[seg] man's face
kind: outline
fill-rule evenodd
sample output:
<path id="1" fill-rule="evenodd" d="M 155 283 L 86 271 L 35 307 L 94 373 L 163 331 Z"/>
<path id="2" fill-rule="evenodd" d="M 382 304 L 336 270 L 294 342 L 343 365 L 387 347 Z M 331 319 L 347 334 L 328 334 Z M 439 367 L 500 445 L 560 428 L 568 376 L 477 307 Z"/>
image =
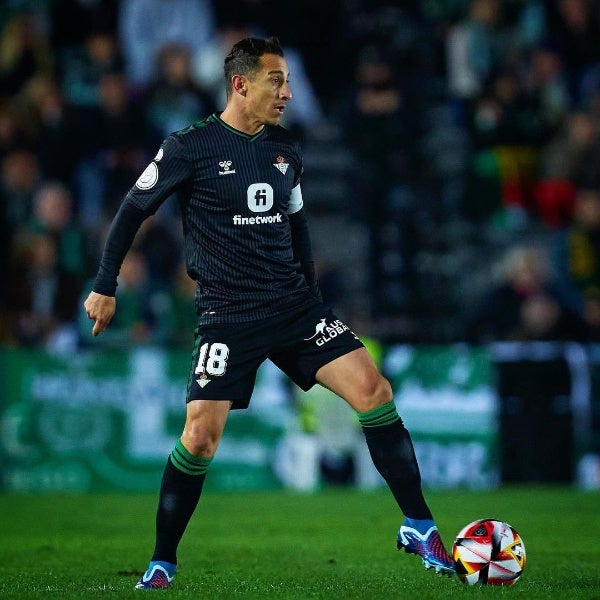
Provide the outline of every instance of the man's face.
<path id="1" fill-rule="evenodd" d="M 259 70 L 252 78 L 247 80 L 246 108 L 247 114 L 250 118 L 254 118 L 265 124 L 277 125 L 281 119 L 287 103 L 292 97 L 288 79 L 289 75 L 288 67 L 284 58 L 273 54 L 266 54 L 261 57 Z"/>

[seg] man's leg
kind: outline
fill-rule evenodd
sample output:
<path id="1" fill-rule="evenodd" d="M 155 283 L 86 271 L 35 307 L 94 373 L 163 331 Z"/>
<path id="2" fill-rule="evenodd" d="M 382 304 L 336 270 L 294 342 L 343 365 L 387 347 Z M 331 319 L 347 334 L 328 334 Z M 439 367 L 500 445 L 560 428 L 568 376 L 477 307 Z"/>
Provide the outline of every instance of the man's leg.
<path id="1" fill-rule="evenodd" d="M 147 570 L 136 586 L 139 589 L 164 588 L 169 586 L 175 572 L 177 561 L 177 548 L 196 507 L 201 494 L 208 467 L 215 453 L 224 429 L 231 403 L 226 401 L 193 400 L 187 404 L 186 421 L 182 435 L 168 458 L 163 474 L 156 518 L 156 536 L 154 553 Z"/>
<path id="2" fill-rule="evenodd" d="M 420 471 L 410 435 L 397 412 L 389 382 L 380 374 L 366 349 L 361 348 L 334 360 L 317 371 L 317 381 L 346 400 L 357 413 L 374 465 L 385 480 L 406 518 L 398 533 L 398 548 L 404 547 L 407 552 L 419 554 L 427 568 L 434 567 L 436 571 L 451 573 L 454 569 L 453 562 L 444 548 L 422 491 Z"/>

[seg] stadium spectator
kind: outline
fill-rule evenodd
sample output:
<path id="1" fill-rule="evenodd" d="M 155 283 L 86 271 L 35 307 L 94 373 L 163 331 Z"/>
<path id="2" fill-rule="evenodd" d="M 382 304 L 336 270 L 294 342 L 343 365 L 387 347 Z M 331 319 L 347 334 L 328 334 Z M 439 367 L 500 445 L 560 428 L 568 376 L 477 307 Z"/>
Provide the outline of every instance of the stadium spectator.
<path id="1" fill-rule="evenodd" d="M 43 175 L 41 171 L 38 157 L 32 152 L 24 148 L 18 148 L 5 155 L 0 166 L 0 208 L 6 225 L 13 231 L 26 224 L 32 215 L 33 197 Z"/>
<path id="2" fill-rule="evenodd" d="M 119 48 L 119 42 L 113 33 L 98 31 L 91 31 L 83 41 L 81 45 L 72 46 L 64 51 L 57 69 L 62 92 L 69 102 L 81 110 L 97 108 L 101 103 L 101 80 L 104 75 L 124 71 L 124 61 Z"/>
<path id="3" fill-rule="evenodd" d="M 600 154 L 600 131 L 597 120 L 590 112 L 579 109 L 571 112 L 565 117 L 560 128 L 541 149 L 536 183 L 533 192 L 534 200 L 542 221 L 552 229 L 565 227 L 571 220 L 578 188 L 592 189 L 600 186 L 600 168 L 596 159 Z"/>
<path id="4" fill-rule="evenodd" d="M 571 219 L 564 227 L 555 232 L 553 239 L 552 254 L 553 263 L 562 292 L 572 308 L 586 321 L 591 330 L 595 341 L 600 340 L 600 190 L 583 188 L 578 190 Z"/>
<path id="5" fill-rule="evenodd" d="M 122 0 L 119 5 L 118 24 L 118 33 L 125 59 L 126 73 L 130 84 L 135 91 L 144 90 L 149 84 L 161 50 L 167 44 L 175 43 L 187 46 L 193 55 L 205 45 L 212 42 L 216 27 L 213 2 L 208 0 Z"/>
<path id="6" fill-rule="evenodd" d="M 538 123 L 538 127 L 542 135 L 541 141 L 545 142 L 564 121 L 573 106 L 573 99 L 570 93 L 563 57 L 551 43 L 543 43 L 531 49 L 529 59 L 524 61 L 525 68 L 524 81 L 524 91 L 532 103 L 532 119 Z"/>
<path id="7" fill-rule="evenodd" d="M 8 291 L 6 304 L 12 327 L 12 339 L 19 345 L 29 347 L 41 347 L 50 350 L 64 348 L 73 351 L 77 344 L 77 337 L 74 325 L 78 312 L 81 284 L 78 278 L 61 268 L 58 259 L 58 250 L 56 241 L 51 234 L 23 230 L 14 240 L 10 266 L 6 280 Z"/>
<path id="8" fill-rule="evenodd" d="M 456 98 L 468 101 L 477 99 L 484 90 L 485 83 L 500 63 L 502 53 L 501 36 L 499 30 L 499 25 L 501 20 L 502 4 L 497 0 L 469 0 L 467 15 L 449 29 L 446 39 L 445 52 L 447 71 L 447 82 L 449 94 Z"/>
<path id="9" fill-rule="evenodd" d="M 600 167 L 596 158 L 600 155 L 600 118 L 588 110 L 576 109 L 567 115 L 560 130 L 551 138 L 540 154 L 539 180 L 566 180 L 578 187 L 592 188 L 600 186 Z"/>
<path id="10" fill-rule="evenodd" d="M 559 50 L 567 68 L 567 72 L 571 94 L 576 105 L 583 106 L 600 83 L 600 46 L 598 42 L 600 35 L 600 15 L 597 2 L 593 0 L 558 0 L 549 4 L 549 37 Z"/>
<path id="11" fill-rule="evenodd" d="M 381 203 L 387 192 L 395 185 L 409 178 L 416 166 L 417 149 L 413 143 L 417 134 L 418 122 L 411 112 L 405 92 L 399 83 L 395 66 L 382 47 L 370 46 L 363 48 L 356 66 L 355 84 L 345 100 L 342 120 L 345 140 L 352 149 L 361 166 L 356 178 L 366 199 L 362 204 L 363 215 L 376 219 L 381 212 Z"/>
<path id="12" fill-rule="evenodd" d="M 159 51 L 156 62 L 156 70 L 150 79 L 145 93 L 144 102 L 148 125 L 151 129 L 154 139 L 150 142 L 153 147 L 157 146 L 164 138 L 172 132 L 180 129 L 197 119 L 199 115 L 209 114 L 216 109 L 216 105 L 211 94 L 201 87 L 196 80 L 192 68 L 192 60 L 190 48 L 186 45 L 175 43 L 167 43 Z"/>
<path id="13" fill-rule="evenodd" d="M 0 100 L 0 162 L 10 151 L 21 148 L 25 145 L 26 135 L 23 124 L 22 113 L 18 108 L 17 104 L 14 100 L 8 99 Z"/>
<path id="14" fill-rule="evenodd" d="M 33 11 L 17 12 L 9 17 L 0 33 L 0 95 L 9 98 L 18 94 L 33 76 L 42 74 L 49 75 L 54 67 L 55 58 L 53 54 L 48 34 L 45 28 L 41 15 Z"/>
<path id="15" fill-rule="evenodd" d="M 39 158 L 41 170 L 45 178 L 57 179 L 68 185 L 73 184 L 73 173 L 80 157 L 82 138 L 86 133 L 80 129 L 80 119 L 76 108 L 65 99 L 54 77 L 35 76 L 28 82 L 19 99 L 19 106 L 25 126 L 28 144 Z"/>
<path id="16" fill-rule="evenodd" d="M 0 266 L 3 273 L 9 273 L 15 233 L 20 227 L 24 226 L 31 217 L 32 211 L 33 196 L 41 178 L 39 162 L 35 154 L 21 147 L 17 146 L 6 153 L 0 162 Z M 10 285 L 7 281 L 6 285 L 0 286 L 0 304 L 5 307 Z"/>
<path id="17" fill-rule="evenodd" d="M 76 197 L 78 198 L 79 214 L 85 226 L 89 228 L 97 226 L 99 222 L 114 211 L 131 179 L 136 177 L 142 169 L 148 156 L 147 144 L 148 138 L 143 107 L 132 95 L 128 80 L 122 72 L 111 72 L 103 74 L 100 80 L 100 105 L 95 109 L 90 111 L 82 121 L 82 127 L 86 132 L 81 158 L 76 171 Z"/>
<path id="18" fill-rule="evenodd" d="M 525 244 L 509 248 L 499 266 L 496 278 L 491 284 L 469 316 L 466 330 L 468 340 L 475 343 L 487 343 L 493 341 L 567 341 L 589 341 L 589 329 L 581 318 L 568 304 L 557 284 L 556 277 L 552 271 L 550 256 L 545 248 Z"/>
<path id="19" fill-rule="evenodd" d="M 60 63 L 65 53 L 75 48 L 83 46 L 91 33 L 98 32 L 110 33 L 114 35 L 117 31 L 119 0 L 53 0 L 49 3 L 49 16 L 51 23 L 51 35 L 52 45 L 56 58 Z"/>
<path id="20" fill-rule="evenodd" d="M 57 264 L 60 269 L 72 276 L 82 284 L 87 277 L 89 272 L 90 249 L 86 240 L 86 234 L 73 213 L 72 207 L 73 203 L 69 187 L 58 181 L 44 180 L 37 189 L 33 198 L 33 213 L 32 218 L 23 229 L 35 233 L 43 233 L 52 236 L 56 244 Z"/>

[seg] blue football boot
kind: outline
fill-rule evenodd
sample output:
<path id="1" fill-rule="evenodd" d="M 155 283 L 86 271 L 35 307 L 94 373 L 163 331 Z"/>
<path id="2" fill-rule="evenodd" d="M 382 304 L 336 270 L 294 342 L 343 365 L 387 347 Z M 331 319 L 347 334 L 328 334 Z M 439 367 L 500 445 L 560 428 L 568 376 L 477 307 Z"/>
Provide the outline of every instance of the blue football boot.
<path id="1" fill-rule="evenodd" d="M 176 570 L 176 565 L 170 563 L 159 561 L 154 561 L 149 564 L 148 569 L 136 584 L 135 589 L 166 589 L 170 587 Z"/>
<path id="2" fill-rule="evenodd" d="M 405 522 L 400 528 L 397 539 L 397 547 L 399 550 L 403 548 L 407 553 L 419 555 L 426 569 L 432 568 L 439 574 L 451 576 L 455 574 L 455 564 L 453 560 L 446 550 L 444 546 L 436 526 L 432 525 L 425 533 L 421 533 L 416 529 Z"/>

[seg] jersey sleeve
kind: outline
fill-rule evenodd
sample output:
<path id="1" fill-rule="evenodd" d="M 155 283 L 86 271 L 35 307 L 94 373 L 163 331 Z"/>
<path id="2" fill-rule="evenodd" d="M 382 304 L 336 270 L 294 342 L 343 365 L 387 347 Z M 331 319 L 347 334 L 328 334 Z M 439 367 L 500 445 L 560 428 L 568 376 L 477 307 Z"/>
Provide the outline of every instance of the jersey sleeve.
<path id="1" fill-rule="evenodd" d="M 162 144 L 157 154 L 140 176 L 126 196 L 125 201 L 132 204 L 149 215 L 155 213 L 164 201 L 191 177 L 192 169 L 192 162 L 189 157 L 185 146 L 180 136 L 172 134 Z"/>
<path id="2" fill-rule="evenodd" d="M 131 246 L 136 234 L 144 220 L 155 212 L 167 198 L 189 179 L 191 172 L 191 162 L 186 155 L 184 145 L 176 135 L 171 135 L 163 143 L 153 160 L 146 168 L 126 196 L 112 222 L 102 255 L 97 275 L 92 290 L 98 293 L 109 296 L 114 296 L 117 288 L 117 278 L 124 258 Z"/>

